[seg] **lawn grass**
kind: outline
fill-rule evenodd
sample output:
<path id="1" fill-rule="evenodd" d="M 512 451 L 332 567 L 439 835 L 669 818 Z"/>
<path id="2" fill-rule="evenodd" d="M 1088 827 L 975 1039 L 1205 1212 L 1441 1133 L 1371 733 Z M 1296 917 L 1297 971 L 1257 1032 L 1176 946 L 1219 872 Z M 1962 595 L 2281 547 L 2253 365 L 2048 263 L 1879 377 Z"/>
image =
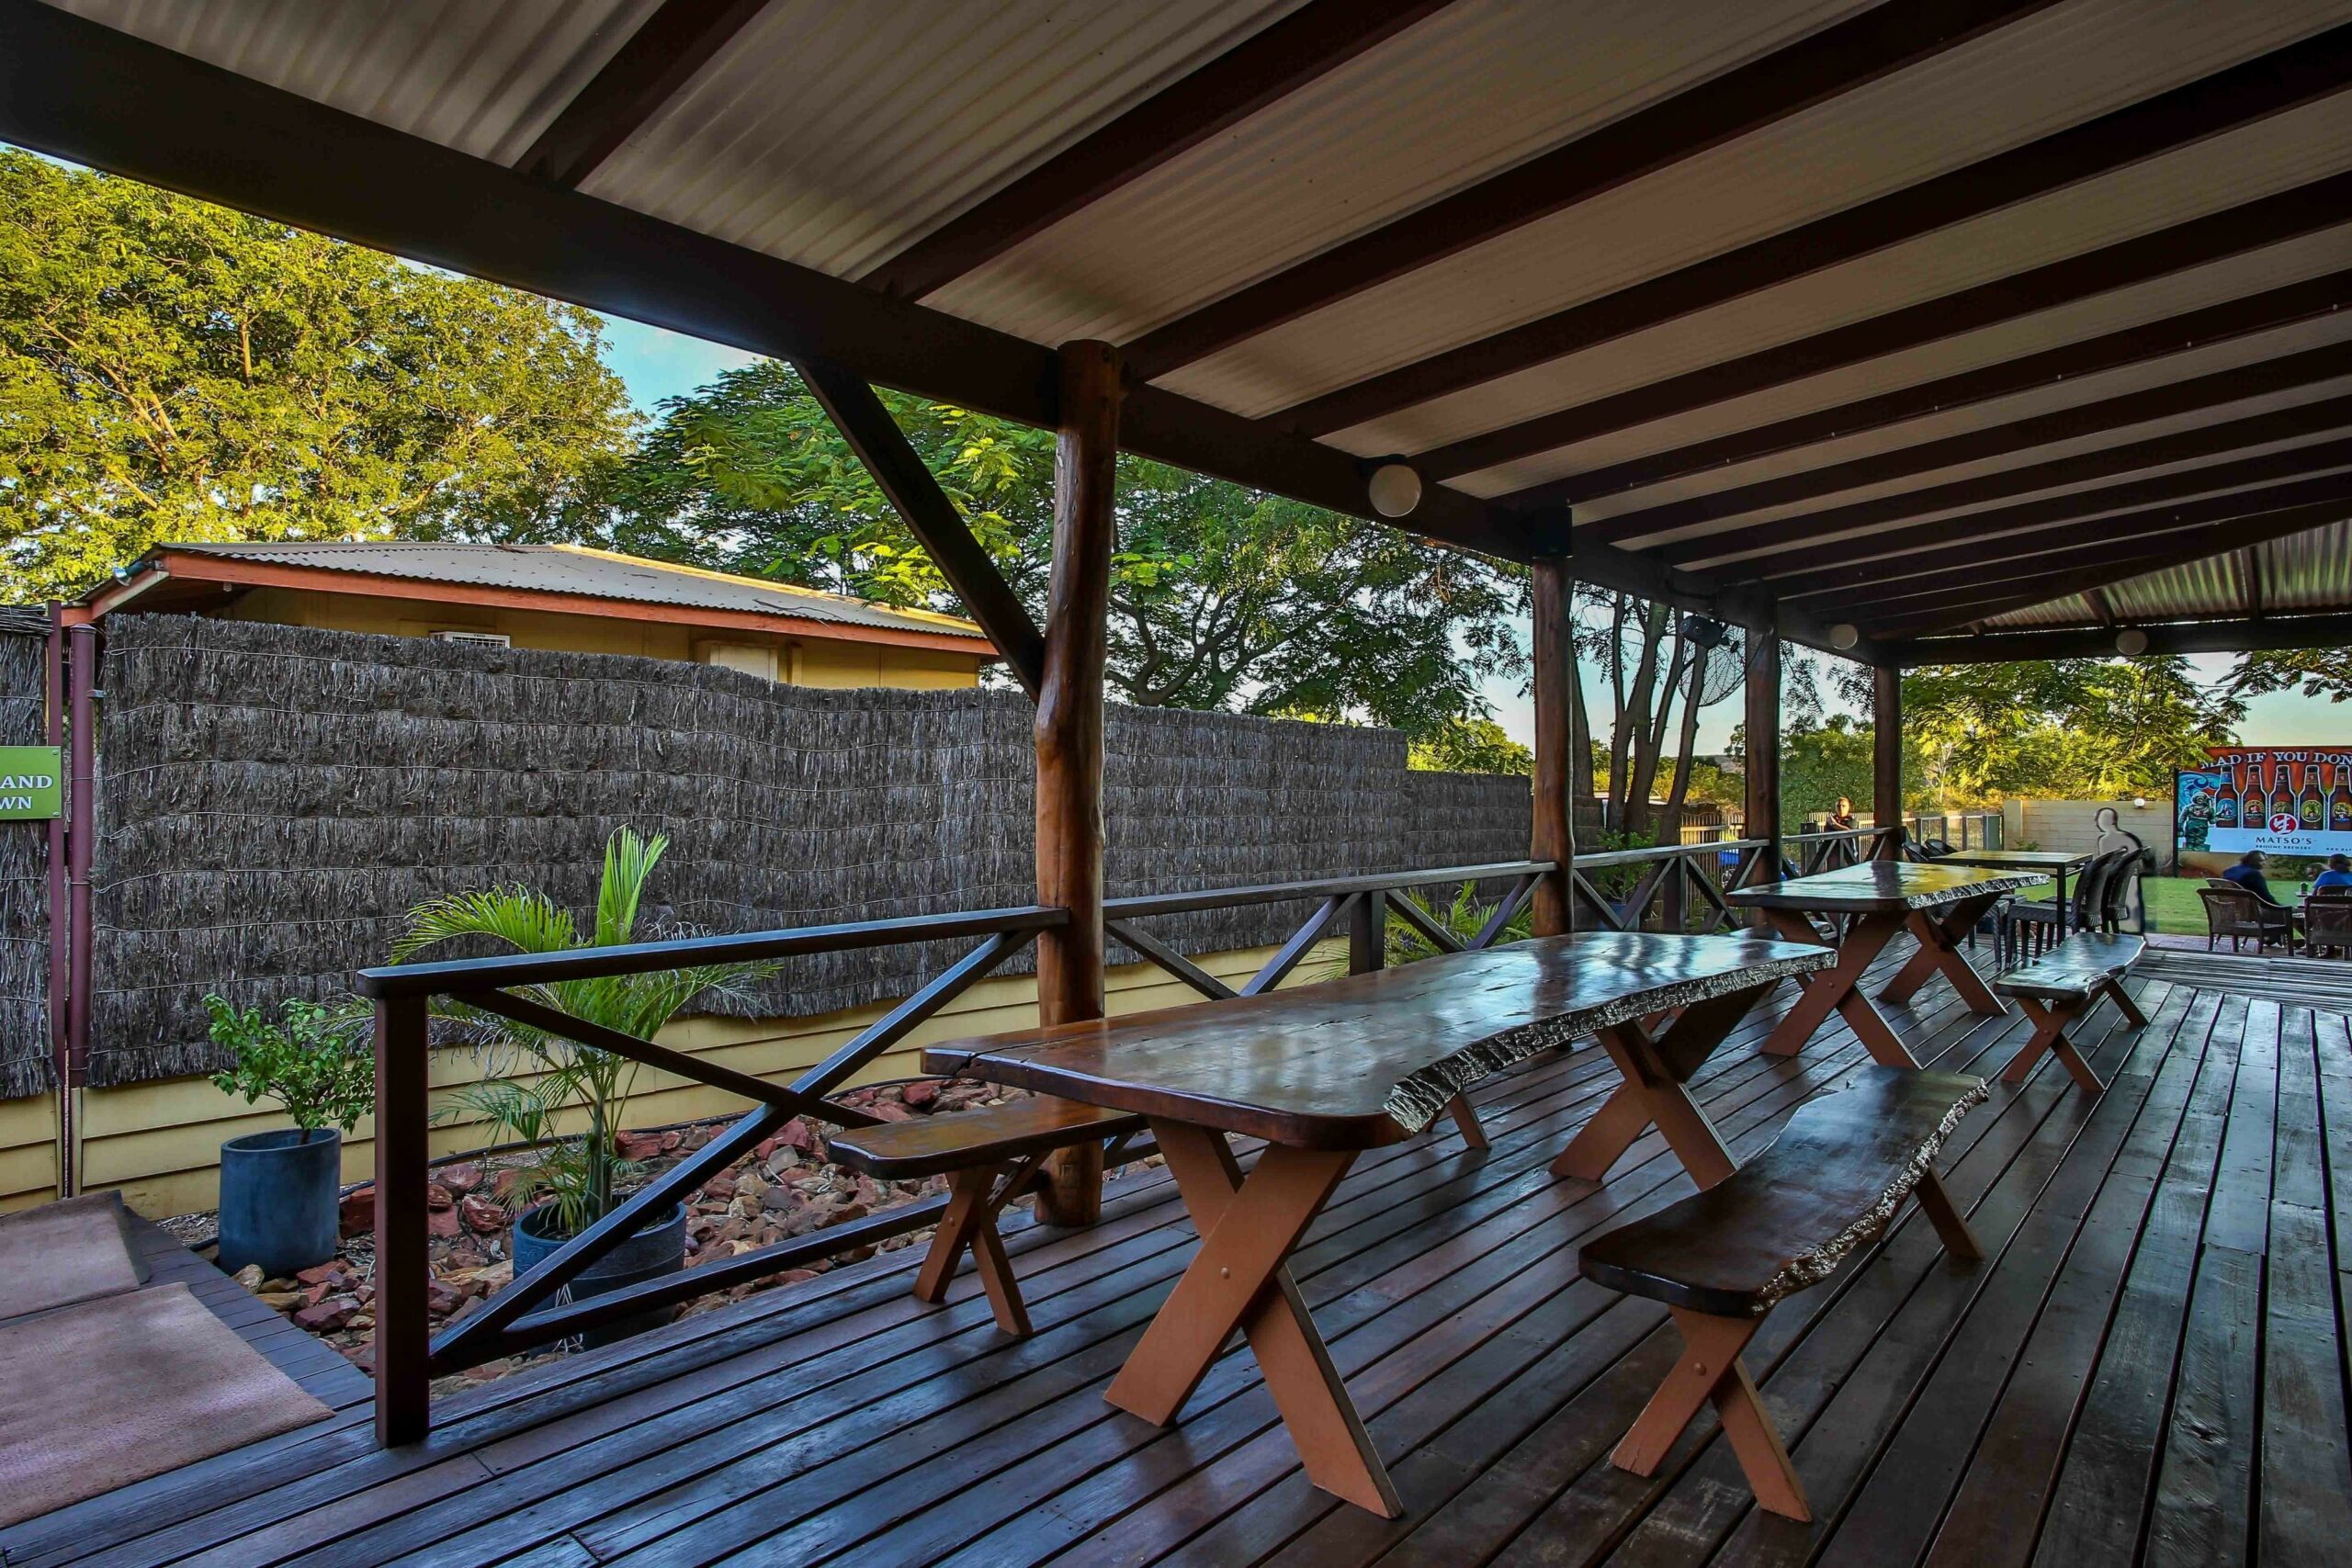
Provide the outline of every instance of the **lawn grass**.
<path id="1" fill-rule="evenodd" d="M 2177 877 L 2160 875 L 2143 877 L 2141 885 L 2146 909 L 2146 929 L 2152 931 L 2202 936 L 2207 930 L 2202 906 L 2196 891 L 2205 884 L 2202 876 Z M 2054 894 L 2054 885 L 2047 885 L 2021 897 L 2045 900 Z M 2291 897 L 2292 884 L 2276 888 L 2281 897 Z M 2070 878 L 2069 892 L 2071 897 L 2074 884 Z"/>

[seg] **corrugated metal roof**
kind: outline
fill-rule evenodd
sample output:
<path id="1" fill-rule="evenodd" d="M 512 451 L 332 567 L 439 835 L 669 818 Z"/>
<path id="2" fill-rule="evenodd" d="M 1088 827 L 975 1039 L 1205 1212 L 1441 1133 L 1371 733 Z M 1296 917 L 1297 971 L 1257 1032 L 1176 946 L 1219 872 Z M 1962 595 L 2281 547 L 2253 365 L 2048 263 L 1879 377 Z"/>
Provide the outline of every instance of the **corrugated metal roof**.
<path id="1" fill-rule="evenodd" d="M 2051 9 L 1638 182 L 1284 326 L 1168 378 L 1163 385 L 1244 412 L 1261 413 L 1624 287 L 2024 142 L 2254 54 L 2352 12 L 2346 0 L 2087 0 Z M 2297 164 L 2301 137 L 2286 137 L 2281 153 L 2218 161 L 2194 188 L 2123 173 L 2095 184 L 2118 186 L 2111 202 L 2070 193 L 1938 235 L 1690 321 L 1688 347 L 1665 353 L 1674 326 L 1623 341 L 1625 363 L 1661 373 L 1871 312 L 1890 297 L 1925 298 L 2039 252 L 2045 259 L 2132 229 L 2134 202 L 2151 195 L 2165 208 L 2207 209 L 2254 195 L 2270 164 Z M 1544 410 L 1609 382 L 1577 355 L 1351 432 L 1340 444 L 1360 452 L 1414 451 Z M 994 324 L 1023 332 L 1027 319 L 1007 315 Z M 1048 248 L 1036 260 L 1046 276 L 1057 258 Z M 1498 115 L 1512 111 L 1509 98 L 1486 100 Z"/>
<path id="2" fill-rule="evenodd" d="M 582 186 L 587 193 L 842 276 L 861 274 L 1105 120 L 1294 8 L 1299 0 L 1127 0 L 1071 6 L 1065 0 L 775 0 Z"/>
<path id="3" fill-rule="evenodd" d="M 1607 434 L 1451 481 L 1476 494 L 1501 493 L 1933 380 L 2278 288 L 2352 266 L 2352 222 L 2290 242 L 1813 377 Z M 1594 519 L 1815 464 L 1810 447 L 1579 503 L 1578 515 Z M 1606 388 L 1593 387 L 1578 395 L 1579 403 L 1606 395 Z"/>
<path id="4" fill-rule="evenodd" d="M 2193 619 L 2339 612 L 2352 606 L 2352 518 L 2244 548 L 2233 548 L 2226 525 L 2211 529 L 2216 554 L 2196 561 L 2108 585 L 2098 591 L 2117 621 L 2152 623 Z M 2085 595 L 2072 595 L 1999 615 L 1984 623 L 1990 627 L 2015 629 L 2097 626 L 2105 618 Z"/>
<path id="5" fill-rule="evenodd" d="M 662 0 L 50 0 L 61 7 L 232 71 L 480 157 L 511 164 L 660 5 Z"/>
<path id="6" fill-rule="evenodd" d="M 526 546 L 387 541 L 276 544 L 164 544 L 156 549 L 339 572 L 750 614 L 769 615 L 848 626 L 985 638 L 978 626 L 958 617 L 888 606 L 794 586 L 714 572 L 569 545 Z"/>
<path id="7" fill-rule="evenodd" d="M 1457 0 L 1416 27 L 1069 219 L 933 298 L 943 308 L 1045 343 L 1083 336 L 1132 337 L 1185 310 L 1865 8 L 1859 0 Z M 1276 390 L 1250 395 L 1220 381 L 1211 400 L 1251 412 L 1322 389 L 1295 373 L 1288 351 L 1268 349 Z M 1585 232 L 1566 254 L 1553 248 L 1547 264 L 1570 275 L 1581 270 L 1595 236 Z M 1337 318 L 1314 333 L 1318 344 L 1354 329 Z M 1189 389 L 1205 374 L 1197 367 L 1165 383 Z M 1383 320 L 1374 330 L 1393 335 L 1399 325 Z"/>
<path id="8" fill-rule="evenodd" d="M 1122 341 L 1869 8 L 1860 0 L 1458 0 L 1000 254 L 931 296 L 933 307 L 1046 344 L 1091 335 Z M 2352 20 L 2352 0 L 2064 0 L 1577 205 L 1280 325 L 1161 378 L 1163 387 L 1244 414 L 1263 414 L 1615 292 L 2059 131 Z M 771 0 L 585 180 L 586 193 L 768 254 L 853 278 L 1295 8 L 1301 0 Z M 1385 416 L 1328 439 L 1356 456 L 1421 451 L 1990 282 L 2352 169 L 2352 91 L 2233 130 Z M 661 0 L 52 0 L 103 23 L 474 154 L 512 164 Z M 1462 491 L 1490 497 L 2352 266 L 2352 213 L 2335 228 L 2248 254 L 1459 477 Z M 2352 322 L 2324 318 L 1652 484 L 1578 507 L 1586 523 L 1857 459 L 2321 344 L 2352 341 Z M 1753 524 L 2275 411 L 2352 390 L 2350 378 L 1634 538 L 1657 548 L 1703 538 L 1723 582 L 1774 581 L 1770 552 L 1738 542 Z M 2288 603 L 2352 606 L 2352 562 L 2336 544 L 2302 540 L 2265 547 Z M 2119 593 L 2169 615 L 2214 601 L 2230 575 L 2163 573 Z M 660 567 L 642 581 L 571 590 L 680 603 Z M 548 558 L 519 554 L 501 569 L 548 587 Z M 775 586 L 725 580 L 696 592 L 777 595 Z M 1924 511 L 1848 536 L 1861 549 L 1874 532 L 1943 513 Z"/>

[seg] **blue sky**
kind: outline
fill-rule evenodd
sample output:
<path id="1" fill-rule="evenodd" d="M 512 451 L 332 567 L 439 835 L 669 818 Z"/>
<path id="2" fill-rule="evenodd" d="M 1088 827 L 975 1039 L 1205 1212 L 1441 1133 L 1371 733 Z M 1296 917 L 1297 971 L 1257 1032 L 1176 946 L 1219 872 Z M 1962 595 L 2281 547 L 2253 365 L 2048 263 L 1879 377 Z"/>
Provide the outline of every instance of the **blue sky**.
<path id="1" fill-rule="evenodd" d="M 756 355 L 622 319 L 607 317 L 610 360 L 639 410 L 650 415 L 662 398 L 691 391 L 724 371 L 751 362 Z M 2255 700 L 2240 730 L 2240 741 L 2248 744 L 2352 744 L 2352 705 L 2337 705 L 2287 692 Z M 1514 682 L 1489 682 L 1486 693 L 1503 728 L 1523 742 L 1532 739 L 1532 709 Z M 1698 745 L 1702 751 L 1721 751 L 1740 715 L 1737 701 L 1718 704 L 1702 716 Z M 2227 655 L 2193 659 L 2202 679 L 2211 682 L 2225 676 L 2233 662 Z M 1598 721 L 1607 710 L 1606 689 L 1588 678 L 1588 699 Z"/>

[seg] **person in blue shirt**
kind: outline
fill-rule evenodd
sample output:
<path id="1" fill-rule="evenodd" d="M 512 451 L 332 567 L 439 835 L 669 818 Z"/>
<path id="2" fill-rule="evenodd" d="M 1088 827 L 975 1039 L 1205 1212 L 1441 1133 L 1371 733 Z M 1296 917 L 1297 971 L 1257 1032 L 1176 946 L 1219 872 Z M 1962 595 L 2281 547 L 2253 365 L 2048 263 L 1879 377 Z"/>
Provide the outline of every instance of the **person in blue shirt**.
<path id="1" fill-rule="evenodd" d="M 2339 852 L 2327 857 L 2326 867 L 2312 883 L 2313 890 L 2341 887 L 2352 888 L 2352 857 Z"/>
<path id="2" fill-rule="evenodd" d="M 2261 901 L 2278 908 L 2280 903 L 2270 892 L 2264 874 L 2265 855 L 2261 851 L 2247 851 L 2238 863 L 2222 873 L 2223 878 L 2235 884 L 2252 893 Z"/>

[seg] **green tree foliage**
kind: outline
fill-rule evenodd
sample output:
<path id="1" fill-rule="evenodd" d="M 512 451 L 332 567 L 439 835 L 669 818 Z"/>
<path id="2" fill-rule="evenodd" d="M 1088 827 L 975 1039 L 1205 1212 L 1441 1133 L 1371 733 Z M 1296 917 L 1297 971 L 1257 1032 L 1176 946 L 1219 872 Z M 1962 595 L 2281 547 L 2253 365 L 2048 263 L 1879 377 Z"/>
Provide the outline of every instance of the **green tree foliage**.
<path id="1" fill-rule="evenodd" d="M 1112 590 L 1111 677 L 1118 693 L 1136 705 L 1270 713 L 1359 714 L 1420 738 L 1439 737 L 1453 720 L 1484 716 L 1479 680 L 1520 668 L 1522 657 L 1508 623 L 1523 597 L 1518 579 L 1489 562 L 1416 544 L 1403 533 L 1128 456 L 1120 459 L 1119 537 Z M 728 373 L 691 396 L 669 400 L 633 459 L 614 469 L 597 495 L 587 527 L 616 548 L 909 605 L 955 609 L 949 588 L 791 367 L 764 361 Z M 1036 610 L 1050 564 L 1054 434 L 888 391 L 884 402 L 1014 588 Z"/>
<path id="2" fill-rule="evenodd" d="M 279 1021 L 273 1023 L 259 1008 L 241 1009 L 216 994 L 203 998 L 210 1017 L 209 1038 L 232 1053 L 232 1066 L 214 1075 L 211 1082 L 224 1093 L 241 1094 L 249 1105 L 266 1096 L 277 1100 L 303 1134 L 302 1143 L 331 1123 L 348 1135 L 374 1105 L 374 1056 L 359 1036 L 360 1013 L 296 998 L 283 1002 Z"/>
<path id="3" fill-rule="evenodd" d="M 1532 750 L 1510 739 L 1501 726 L 1487 718 L 1454 718 L 1409 746 L 1408 766 L 1419 770 L 1531 776 L 1534 769 Z"/>
<path id="4" fill-rule="evenodd" d="M 457 277 L 136 183 L 0 149 L 0 555 L 9 600 L 33 600 L 79 590 L 162 541 L 536 536 L 589 468 L 622 450 L 630 421 L 622 383 L 602 362 L 601 323 L 592 313 L 478 280 Z"/>
<path id="5" fill-rule="evenodd" d="M 2202 762 L 2209 746 L 2230 743 L 2245 705 L 2229 690 L 2211 691 L 2195 681 L 2186 660 L 2174 655 L 2135 659 L 2086 659 L 1924 668 L 1905 672 L 1903 686 L 1906 742 L 1919 747 L 1928 788 L 1941 802 L 1973 806 L 2012 795 L 2098 799 L 2165 793 L 2173 769 Z"/>
<path id="6" fill-rule="evenodd" d="M 2299 689 L 2307 699 L 2326 696 L 2333 704 L 2352 700 L 2352 652 L 2339 648 L 2252 651 L 2243 654 L 2222 687 L 2231 697 L 2242 698 Z"/>

